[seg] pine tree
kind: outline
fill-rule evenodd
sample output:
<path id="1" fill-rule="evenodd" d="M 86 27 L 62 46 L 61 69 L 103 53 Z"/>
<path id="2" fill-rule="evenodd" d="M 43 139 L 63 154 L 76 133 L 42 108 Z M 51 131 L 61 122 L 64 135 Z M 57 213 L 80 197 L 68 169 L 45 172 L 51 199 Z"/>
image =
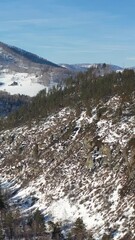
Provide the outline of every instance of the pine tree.
<path id="1" fill-rule="evenodd" d="M 45 231 L 45 229 L 44 216 L 39 209 L 37 209 L 34 214 L 33 217 L 32 223 L 32 227 L 35 233 L 35 235 L 42 235 L 40 236 L 44 235 Z"/>
<path id="2" fill-rule="evenodd" d="M 77 218 L 77 220 L 75 222 L 73 229 L 73 235 L 74 235 L 76 240 L 84 240 L 86 238 L 87 234 L 85 226 L 85 224 L 84 224 L 82 219 L 81 218 Z"/>
<path id="3" fill-rule="evenodd" d="M 62 237 L 60 225 L 61 224 L 57 223 L 53 225 L 52 238 L 54 240 L 58 240 L 62 239 Z"/>
<path id="4" fill-rule="evenodd" d="M 112 239 L 109 235 L 105 233 L 102 238 L 102 240 L 111 240 Z"/>
<path id="5" fill-rule="evenodd" d="M 33 155 L 35 159 L 38 159 L 39 149 L 38 148 L 38 144 L 36 142 L 33 149 Z"/>
<path id="6" fill-rule="evenodd" d="M 7 235 L 9 239 L 13 239 L 12 238 L 14 235 L 14 220 L 13 215 L 11 211 L 10 211 L 6 213 L 5 220 L 5 224 L 4 228 L 7 229 Z"/>

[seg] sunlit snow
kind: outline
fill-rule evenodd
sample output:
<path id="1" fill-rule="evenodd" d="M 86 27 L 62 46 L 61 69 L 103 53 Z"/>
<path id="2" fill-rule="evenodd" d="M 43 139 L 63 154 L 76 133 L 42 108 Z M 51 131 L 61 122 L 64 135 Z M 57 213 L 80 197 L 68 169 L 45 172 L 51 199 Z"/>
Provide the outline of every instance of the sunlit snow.
<path id="1" fill-rule="evenodd" d="M 4 74 L 0 75 L 0 83 L 2 83 L 2 85 L 0 85 L 0 91 L 4 91 L 10 93 L 11 95 L 16 94 L 22 94 L 26 95 L 31 96 L 31 97 L 36 95 L 39 91 L 45 88 L 46 87 L 36 82 L 36 76 L 33 74 L 22 73 L 8 74 L 2 73 Z"/>

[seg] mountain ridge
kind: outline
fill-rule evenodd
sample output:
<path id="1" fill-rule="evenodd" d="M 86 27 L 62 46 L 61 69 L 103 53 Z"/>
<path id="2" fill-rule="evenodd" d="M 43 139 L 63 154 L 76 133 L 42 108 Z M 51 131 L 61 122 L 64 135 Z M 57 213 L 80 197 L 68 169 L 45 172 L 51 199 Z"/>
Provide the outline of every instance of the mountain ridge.
<path id="1" fill-rule="evenodd" d="M 17 53 L 17 57 L 19 54 L 19 58 L 21 57 L 25 58 L 29 61 L 30 61 L 34 62 L 32 63 L 43 64 L 55 67 L 60 67 L 60 66 L 51 62 L 46 59 L 42 58 L 44 57 L 39 57 L 39 56 L 30 52 L 17 47 L 6 44 L 2 42 L 0 42 L 0 47 L 1 51 L 2 49 L 7 51 L 8 52 L 10 51 L 11 54 L 15 53 L 16 55 Z M 13 63 L 15 63 L 14 61 Z"/>

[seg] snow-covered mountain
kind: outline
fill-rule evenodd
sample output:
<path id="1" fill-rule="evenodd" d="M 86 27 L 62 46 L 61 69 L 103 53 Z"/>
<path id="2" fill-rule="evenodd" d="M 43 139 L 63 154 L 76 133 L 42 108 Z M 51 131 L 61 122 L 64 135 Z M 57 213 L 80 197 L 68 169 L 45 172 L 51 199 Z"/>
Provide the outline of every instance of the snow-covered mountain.
<path id="1" fill-rule="evenodd" d="M 64 225 L 71 224 L 80 216 L 83 220 L 87 228 L 92 234 L 94 240 L 100 240 L 105 233 L 112 237 L 107 239 L 117 240 L 126 239 L 134 240 L 135 234 L 135 181 L 134 176 L 135 172 L 134 157 L 135 116 L 131 113 L 134 108 L 134 104 L 124 104 L 122 112 L 119 110 L 121 106 L 121 100 L 119 96 L 114 96 L 106 101 L 106 103 L 98 105 L 92 109 L 89 117 L 84 109 L 79 115 L 73 108 L 64 108 L 60 111 L 37 123 L 33 121 L 30 127 L 26 125 L 1 132 L 1 137 L 0 141 L 1 145 L 0 152 L 1 157 L 0 166 L 1 179 L 2 186 L 10 191 L 11 195 L 10 202 L 17 205 L 25 214 L 38 208 L 42 211 L 47 219 L 56 222 L 60 222 Z"/>
<path id="2" fill-rule="evenodd" d="M 10 93 L 11 94 L 22 94 L 32 96 L 36 95 L 38 92 L 46 87 L 47 89 L 55 85 L 56 85 L 62 81 L 71 74 L 69 70 L 63 68 L 58 65 L 51 62 L 34 54 L 18 48 L 10 46 L 1 42 L 0 43 L 0 91 L 6 91 Z"/>

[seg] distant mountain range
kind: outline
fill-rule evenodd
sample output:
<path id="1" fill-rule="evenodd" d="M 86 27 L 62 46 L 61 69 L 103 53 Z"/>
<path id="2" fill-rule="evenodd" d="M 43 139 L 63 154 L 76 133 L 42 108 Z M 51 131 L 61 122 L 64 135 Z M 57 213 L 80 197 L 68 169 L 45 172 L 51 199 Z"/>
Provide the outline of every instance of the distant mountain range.
<path id="1" fill-rule="evenodd" d="M 91 68 L 100 69 L 102 69 L 103 71 L 103 69 L 109 72 L 123 70 L 123 68 L 119 66 L 110 64 L 100 63 L 91 64 L 89 63 L 84 63 L 80 64 L 61 64 L 59 65 L 65 68 L 66 68 L 71 71 L 80 72 L 80 71 L 82 72 L 86 71 Z"/>

